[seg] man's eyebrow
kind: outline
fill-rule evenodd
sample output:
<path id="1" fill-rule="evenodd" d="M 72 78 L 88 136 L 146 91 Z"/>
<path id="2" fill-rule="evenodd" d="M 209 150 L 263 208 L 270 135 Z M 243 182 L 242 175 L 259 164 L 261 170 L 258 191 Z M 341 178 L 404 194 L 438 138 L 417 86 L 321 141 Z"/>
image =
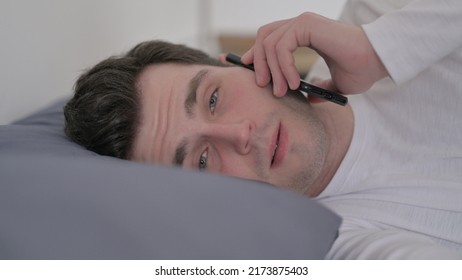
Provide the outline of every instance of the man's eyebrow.
<path id="1" fill-rule="evenodd" d="M 186 139 L 183 139 L 178 146 L 175 151 L 175 154 L 173 160 L 173 164 L 178 166 L 182 166 L 185 158 L 186 156 L 186 149 L 187 143 Z"/>
<path id="2" fill-rule="evenodd" d="M 191 79 L 189 83 L 187 96 L 185 100 L 184 106 L 188 117 L 192 117 L 194 107 L 197 102 L 197 90 L 205 77 L 209 72 L 207 69 L 202 69 Z"/>

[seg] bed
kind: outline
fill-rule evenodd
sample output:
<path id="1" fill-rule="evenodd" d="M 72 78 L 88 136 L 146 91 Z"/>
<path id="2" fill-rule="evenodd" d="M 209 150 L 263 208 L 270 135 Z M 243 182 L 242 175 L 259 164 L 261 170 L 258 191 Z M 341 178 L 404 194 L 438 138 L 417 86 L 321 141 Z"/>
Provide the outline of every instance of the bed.
<path id="1" fill-rule="evenodd" d="M 316 202 L 300 195 L 259 182 L 139 163 L 101 156 L 84 149 L 67 139 L 63 132 L 64 120 L 62 110 L 65 98 L 25 118 L 0 127 L 0 259 L 323 259 L 336 238 L 341 219 L 335 214 Z"/>

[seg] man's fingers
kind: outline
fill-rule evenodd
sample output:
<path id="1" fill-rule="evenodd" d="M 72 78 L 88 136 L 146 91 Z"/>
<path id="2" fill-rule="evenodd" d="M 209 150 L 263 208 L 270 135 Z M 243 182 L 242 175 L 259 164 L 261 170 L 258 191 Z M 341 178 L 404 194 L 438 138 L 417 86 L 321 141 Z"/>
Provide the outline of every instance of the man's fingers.
<path id="1" fill-rule="evenodd" d="M 293 54 L 295 50 L 299 47 L 297 44 L 297 40 L 293 32 L 285 32 L 282 36 L 278 43 L 276 47 L 278 55 L 278 63 L 284 77 L 291 90 L 295 90 L 299 87 L 300 83 L 300 76 L 298 71 L 295 66 L 295 62 Z"/>
<path id="2" fill-rule="evenodd" d="M 253 61 L 254 67 L 256 74 L 256 81 L 259 86 L 263 87 L 269 84 L 271 80 L 271 75 L 270 70 L 268 66 L 266 55 L 264 50 L 263 49 L 261 44 L 254 46 L 254 57 Z"/>
<path id="3" fill-rule="evenodd" d="M 267 62 L 271 76 L 271 78 L 273 85 L 273 94 L 278 97 L 284 96 L 288 88 L 286 80 L 280 68 L 278 59 L 278 55 L 274 46 L 275 43 L 267 39 L 269 41 L 264 43 L 265 50 Z"/>
<path id="4" fill-rule="evenodd" d="M 254 56 L 254 51 L 253 53 L 254 46 L 253 46 L 243 54 L 241 58 L 241 62 L 245 64 L 253 64 Z"/>
<path id="5" fill-rule="evenodd" d="M 241 59 L 243 63 L 248 64 L 253 63 L 255 68 L 256 76 L 256 81 L 259 86 L 265 86 L 269 84 L 272 80 L 272 76 L 267 59 L 267 54 L 265 50 L 264 43 L 268 36 L 269 36 L 276 31 L 287 22 L 290 20 L 281 20 L 263 26 L 258 29 L 257 34 L 256 41 L 254 45 L 243 55 Z"/>
<path id="6" fill-rule="evenodd" d="M 225 53 L 220 53 L 218 57 L 218 60 L 222 63 L 228 65 L 226 64 L 231 64 L 226 60 L 226 56 L 227 54 Z"/>

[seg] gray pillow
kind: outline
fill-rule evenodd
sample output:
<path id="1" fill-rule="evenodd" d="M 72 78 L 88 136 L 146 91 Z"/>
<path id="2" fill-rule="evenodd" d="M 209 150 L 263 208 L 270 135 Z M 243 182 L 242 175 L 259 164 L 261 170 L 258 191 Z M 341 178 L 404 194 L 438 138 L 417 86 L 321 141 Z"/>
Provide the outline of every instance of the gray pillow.
<path id="1" fill-rule="evenodd" d="M 0 259 L 323 259 L 337 235 L 340 218 L 313 200 L 263 183 L 211 174 L 207 174 L 121 160 L 97 155 L 69 141 L 64 135 L 62 108 L 66 101 L 60 101 L 52 106 L 20 121 L 0 127 Z"/>

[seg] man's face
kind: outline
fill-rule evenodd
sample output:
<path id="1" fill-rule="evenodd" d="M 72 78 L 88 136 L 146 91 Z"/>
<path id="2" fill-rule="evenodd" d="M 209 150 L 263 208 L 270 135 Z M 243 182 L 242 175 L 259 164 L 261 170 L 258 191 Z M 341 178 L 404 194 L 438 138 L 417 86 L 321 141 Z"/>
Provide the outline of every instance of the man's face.
<path id="1" fill-rule="evenodd" d="M 133 160 L 168 165 L 180 165 L 187 168 L 220 173 L 233 176 L 264 181 L 282 187 L 302 192 L 318 177 L 324 164 L 327 150 L 326 131 L 313 109 L 305 100 L 301 101 L 290 94 L 282 99 L 273 98 L 271 88 L 261 88 L 256 85 L 253 71 L 238 67 L 219 67 L 196 65 L 163 64 L 147 67 L 140 76 L 138 81 L 142 104 L 141 121 L 134 145 Z"/>

